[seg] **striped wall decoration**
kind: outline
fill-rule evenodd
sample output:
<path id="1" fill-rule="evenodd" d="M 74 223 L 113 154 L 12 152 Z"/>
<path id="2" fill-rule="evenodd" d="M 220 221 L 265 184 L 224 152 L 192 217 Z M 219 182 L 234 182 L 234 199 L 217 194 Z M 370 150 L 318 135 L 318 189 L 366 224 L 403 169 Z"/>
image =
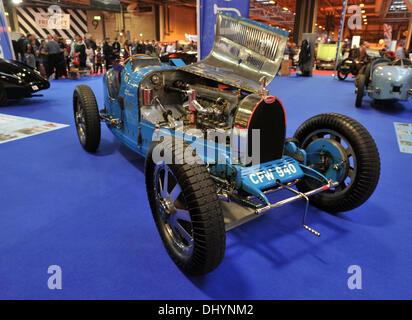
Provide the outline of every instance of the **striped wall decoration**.
<path id="1" fill-rule="evenodd" d="M 60 37 L 73 39 L 75 35 L 80 35 L 78 36 L 84 37 L 88 30 L 87 23 L 87 15 L 85 10 L 79 9 L 72 9 L 62 8 L 62 13 L 69 14 L 70 16 L 70 30 L 60 29 L 45 29 L 36 24 L 35 19 L 35 13 L 47 13 L 47 8 L 19 7 L 17 7 L 17 12 L 18 24 L 21 32 L 23 32 L 26 34 L 36 34 L 39 38 L 46 39 L 48 34 L 58 34 Z"/>

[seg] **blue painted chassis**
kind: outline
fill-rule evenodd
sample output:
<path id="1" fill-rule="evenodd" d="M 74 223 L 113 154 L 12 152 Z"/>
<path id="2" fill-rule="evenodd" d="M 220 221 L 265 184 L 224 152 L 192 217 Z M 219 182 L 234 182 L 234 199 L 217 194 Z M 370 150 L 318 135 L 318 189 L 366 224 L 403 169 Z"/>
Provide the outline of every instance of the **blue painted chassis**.
<path id="1" fill-rule="evenodd" d="M 277 186 L 299 180 L 306 175 L 318 180 L 326 186 L 329 182 L 328 178 L 306 165 L 306 152 L 298 147 L 292 142 L 286 143 L 285 149 L 291 153 L 301 155 L 304 159 L 303 164 L 289 156 L 285 156 L 281 159 L 248 167 L 232 163 L 231 156 L 232 151 L 230 147 L 172 130 L 164 129 L 156 130 L 155 125 L 149 121 L 143 120 L 139 121 L 139 85 L 144 77 L 155 71 L 178 68 L 164 65 L 160 66 L 143 68 L 133 72 L 130 61 L 121 69 L 121 84 L 119 92 L 119 96 L 123 97 L 123 103 L 124 109 L 122 110 L 118 99 L 112 99 L 109 95 L 107 83 L 107 74 L 103 77 L 105 108 L 101 113 L 108 127 L 116 137 L 128 147 L 145 158 L 153 137 L 170 136 L 177 137 L 187 142 L 196 150 L 203 148 L 204 152 L 199 153 L 203 162 L 208 165 L 211 174 L 224 180 L 247 193 L 257 198 L 266 205 L 270 205 L 269 201 L 263 191 Z M 106 119 L 122 119 L 122 126 L 119 127 Z M 216 159 L 226 159 L 226 164 L 216 164 Z M 138 140 L 139 131 L 142 137 L 140 144 Z"/>

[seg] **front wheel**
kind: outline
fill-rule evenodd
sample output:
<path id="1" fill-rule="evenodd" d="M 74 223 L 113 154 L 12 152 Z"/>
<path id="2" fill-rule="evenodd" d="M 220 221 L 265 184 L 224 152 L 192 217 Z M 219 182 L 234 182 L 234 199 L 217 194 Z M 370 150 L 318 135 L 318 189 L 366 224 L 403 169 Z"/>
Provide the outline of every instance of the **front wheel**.
<path id="1" fill-rule="evenodd" d="M 321 209 L 331 213 L 351 210 L 360 206 L 372 195 L 377 185 L 380 174 L 380 157 L 375 142 L 365 127 L 352 118 L 340 114 L 329 113 L 318 115 L 309 119 L 300 126 L 294 136 L 300 143 L 301 148 L 305 149 L 308 155 L 308 161 L 307 165 L 321 173 L 329 179 L 339 182 L 339 185 L 334 188 L 315 195 L 311 197 L 311 202 Z M 298 185 L 299 190 L 306 192 L 320 186 L 318 181 L 306 176 Z"/>
<path id="2" fill-rule="evenodd" d="M 184 272 L 191 275 L 202 275 L 212 271 L 218 266 L 223 258 L 225 250 L 225 228 L 222 210 L 213 181 L 205 166 L 196 161 L 197 164 L 188 164 L 183 162 L 183 155 L 192 154 L 194 150 L 187 150 L 190 146 L 183 144 L 181 150 L 172 142 L 165 141 L 161 142 L 153 142 L 146 157 L 145 170 L 147 192 L 149 201 L 154 219 L 165 248 L 176 265 Z M 170 159 L 176 159 L 176 164 L 166 163 L 157 159 L 154 155 L 162 153 L 170 152 Z"/>
<path id="3" fill-rule="evenodd" d="M 84 149 L 89 152 L 95 152 L 100 144 L 101 134 L 100 116 L 95 96 L 90 87 L 86 85 L 78 85 L 75 89 L 73 96 L 73 108 L 76 127 L 79 140 Z"/>

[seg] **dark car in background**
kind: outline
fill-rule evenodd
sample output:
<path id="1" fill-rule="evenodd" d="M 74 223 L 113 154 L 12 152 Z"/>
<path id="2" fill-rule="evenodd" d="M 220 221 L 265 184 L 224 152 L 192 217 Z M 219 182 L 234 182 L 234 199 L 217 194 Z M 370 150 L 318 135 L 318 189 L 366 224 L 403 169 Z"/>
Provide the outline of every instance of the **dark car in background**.
<path id="1" fill-rule="evenodd" d="M 9 99 L 18 99 L 32 97 L 38 92 L 49 88 L 50 84 L 48 80 L 43 77 L 38 71 L 18 61 L 4 59 L 0 59 L 0 105 L 5 105 Z"/>

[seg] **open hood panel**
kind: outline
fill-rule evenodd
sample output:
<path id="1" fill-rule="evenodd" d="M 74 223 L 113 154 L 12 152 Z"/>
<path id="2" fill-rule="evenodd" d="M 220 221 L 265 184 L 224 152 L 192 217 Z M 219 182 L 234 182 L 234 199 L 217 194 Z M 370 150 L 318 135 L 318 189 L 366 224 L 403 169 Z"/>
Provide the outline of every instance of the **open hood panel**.
<path id="1" fill-rule="evenodd" d="M 263 82 L 267 85 L 273 80 L 279 69 L 283 56 L 288 36 L 288 32 L 248 19 L 237 16 L 233 17 L 229 14 L 220 12 L 217 16 L 216 33 L 214 45 L 213 49 L 205 59 L 197 63 L 180 68 L 182 70 L 224 83 L 246 91 L 257 93 L 260 89 Z"/>

